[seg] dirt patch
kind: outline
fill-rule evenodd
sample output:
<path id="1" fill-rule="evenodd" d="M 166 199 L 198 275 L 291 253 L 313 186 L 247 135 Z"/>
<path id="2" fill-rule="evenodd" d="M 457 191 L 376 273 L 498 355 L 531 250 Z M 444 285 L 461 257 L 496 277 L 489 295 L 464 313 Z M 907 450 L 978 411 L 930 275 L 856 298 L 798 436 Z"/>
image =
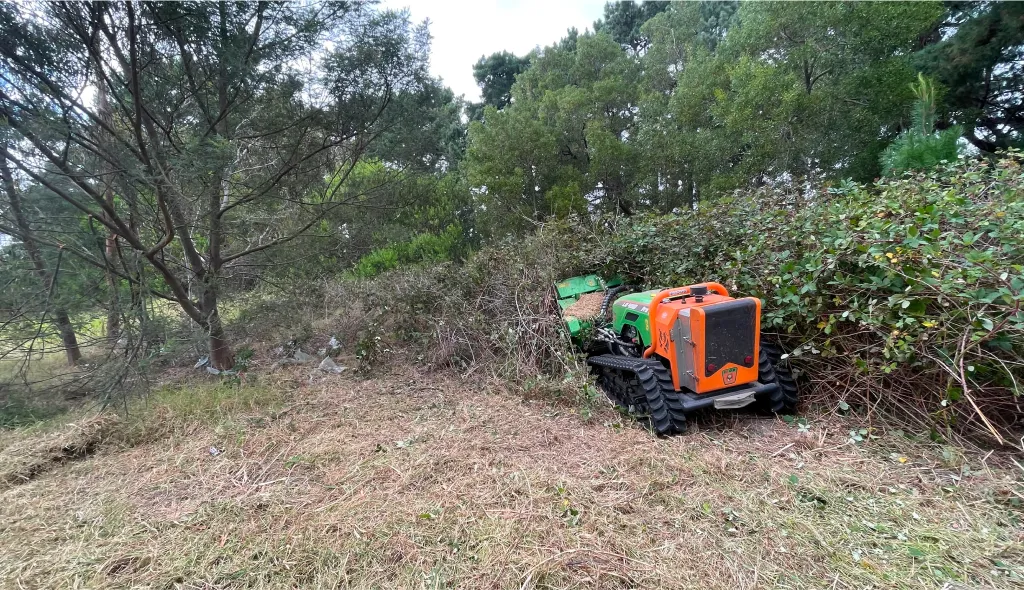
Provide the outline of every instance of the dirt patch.
<path id="1" fill-rule="evenodd" d="M 582 294 L 579 299 L 568 307 L 563 312 L 563 316 L 571 316 L 581 320 L 585 320 L 594 318 L 600 315 L 601 307 L 605 296 L 604 292 Z"/>
<path id="2" fill-rule="evenodd" d="M 103 441 L 120 422 L 118 416 L 111 414 L 102 414 L 83 419 L 74 423 L 68 424 L 59 430 L 12 444 L 0 451 L 0 489 L 25 483 L 66 462 L 81 459 L 94 453 Z"/>

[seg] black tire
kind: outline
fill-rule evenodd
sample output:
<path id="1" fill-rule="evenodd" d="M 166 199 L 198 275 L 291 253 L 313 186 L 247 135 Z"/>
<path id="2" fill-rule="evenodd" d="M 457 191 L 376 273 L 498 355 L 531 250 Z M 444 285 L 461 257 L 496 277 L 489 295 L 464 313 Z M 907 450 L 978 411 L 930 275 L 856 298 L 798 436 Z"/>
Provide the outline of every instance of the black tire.
<path id="1" fill-rule="evenodd" d="M 761 400 L 760 405 L 765 411 L 778 414 L 790 414 L 795 412 L 799 399 L 798 387 L 790 369 L 782 360 L 782 350 L 778 347 L 765 341 L 763 336 L 760 343 L 759 366 L 759 381 L 766 384 L 775 383 L 779 387 L 770 395 Z"/>
<path id="2" fill-rule="evenodd" d="M 638 379 L 642 382 L 641 386 L 646 398 L 646 408 L 650 417 L 650 426 L 653 431 L 661 435 L 682 434 L 686 428 L 686 418 L 679 392 L 674 389 L 671 375 L 661 362 L 656 360 L 648 360 L 645 367 L 636 372 Z"/>
<path id="3" fill-rule="evenodd" d="M 669 435 L 683 433 L 686 427 L 686 419 L 679 392 L 674 390 L 671 375 L 659 360 L 650 360 L 630 359 L 636 362 L 630 370 L 621 370 L 604 367 L 594 367 L 598 376 L 597 383 L 618 407 L 630 412 L 643 425 L 659 435 Z"/>

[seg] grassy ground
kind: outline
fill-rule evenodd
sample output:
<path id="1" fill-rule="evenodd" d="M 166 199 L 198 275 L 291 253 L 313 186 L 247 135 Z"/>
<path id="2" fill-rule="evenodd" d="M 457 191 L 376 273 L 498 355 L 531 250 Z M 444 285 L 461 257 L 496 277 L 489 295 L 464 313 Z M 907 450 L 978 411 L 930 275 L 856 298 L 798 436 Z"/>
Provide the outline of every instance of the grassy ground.
<path id="1" fill-rule="evenodd" d="M 656 439 L 605 407 L 585 421 L 573 410 L 520 399 L 502 384 L 404 372 L 366 381 L 347 375 L 309 379 L 307 369 L 292 368 L 240 386 L 203 384 L 164 389 L 127 417 L 83 415 L 0 434 L 0 580 L 3 587 L 277 588 L 282 587 L 423 588 L 823 588 L 1012 587 L 1024 584 L 1024 526 L 1021 522 L 1024 472 L 1020 458 L 953 449 L 889 434 L 856 445 L 848 441 L 851 423 L 812 419 L 807 427 L 747 415 L 707 416 L 685 437 Z"/>

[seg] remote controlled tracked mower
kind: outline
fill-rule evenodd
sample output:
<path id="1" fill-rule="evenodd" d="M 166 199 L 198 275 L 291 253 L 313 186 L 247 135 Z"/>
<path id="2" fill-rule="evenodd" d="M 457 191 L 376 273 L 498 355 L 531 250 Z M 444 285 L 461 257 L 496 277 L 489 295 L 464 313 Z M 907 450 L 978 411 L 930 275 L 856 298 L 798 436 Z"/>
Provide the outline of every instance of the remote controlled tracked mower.
<path id="1" fill-rule="evenodd" d="M 751 297 L 733 298 L 720 283 L 704 283 L 670 289 L 630 293 L 618 280 L 605 282 L 594 274 L 562 281 L 554 285 L 563 319 L 573 340 L 589 354 L 587 362 L 597 376 L 598 384 L 617 404 L 647 417 L 653 430 L 665 435 L 684 431 L 686 415 L 702 408 L 732 409 L 755 405 L 775 413 L 793 412 L 799 396 L 791 371 L 781 365 L 781 351 L 760 338 L 761 300 Z"/>

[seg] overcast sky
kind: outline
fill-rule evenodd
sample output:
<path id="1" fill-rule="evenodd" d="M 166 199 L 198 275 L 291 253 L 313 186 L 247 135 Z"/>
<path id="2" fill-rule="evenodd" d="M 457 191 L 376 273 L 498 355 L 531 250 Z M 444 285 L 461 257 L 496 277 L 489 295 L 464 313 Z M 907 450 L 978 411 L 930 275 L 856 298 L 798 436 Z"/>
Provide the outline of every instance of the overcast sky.
<path id="1" fill-rule="evenodd" d="M 574 26 L 581 32 L 603 15 L 604 0 L 383 0 L 383 6 L 394 9 L 409 8 L 414 23 L 429 19 L 432 38 L 431 72 L 442 79 L 457 95 L 464 94 L 467 100 L 479 101 L 480 93 L 472 74 L 472 66 L 482 56 L 504 50 L 520 55 L 527 53 L 535 47 L 553 44 L 563 37 L 567 29 Z"/>

